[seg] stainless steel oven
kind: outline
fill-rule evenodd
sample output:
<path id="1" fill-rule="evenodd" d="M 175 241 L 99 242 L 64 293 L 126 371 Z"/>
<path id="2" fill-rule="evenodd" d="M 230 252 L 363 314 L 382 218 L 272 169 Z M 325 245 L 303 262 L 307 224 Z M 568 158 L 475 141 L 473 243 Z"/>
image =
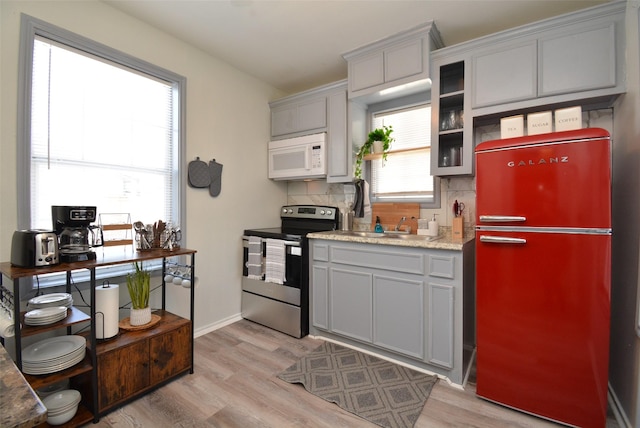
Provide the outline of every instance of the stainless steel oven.
<path id="1" fill-rule="evenodd" d="M 242 302 L 241 307 L 242 317 L 298 338 L 308 335 L 308 306 L 309 302 L 308 257 L 308 244 L 306 233 L 338 229 L 338 211 L 336 207 L 308 205 L 290 205 L 281 207 L 281 227 L 262 229 L 248 229 L 243 232 L 243 251 Z"/>

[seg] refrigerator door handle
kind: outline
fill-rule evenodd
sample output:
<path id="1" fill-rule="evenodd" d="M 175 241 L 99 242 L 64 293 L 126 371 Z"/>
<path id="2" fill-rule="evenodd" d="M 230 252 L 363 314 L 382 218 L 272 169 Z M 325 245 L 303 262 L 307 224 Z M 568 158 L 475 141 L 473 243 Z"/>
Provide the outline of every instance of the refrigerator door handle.
<path id="1" fill-rule="evenodd" d="M 516 216 L 496 215 L 480 215 L 478 219 L 482 222 L 522 222 L 526 221 L 526 217 L 522 216 Z"/>
<path id="2" fill-rule="evenodd" d="M 488 243 L 509 244 L 526 244 L 526 239 L 522 238 L 513 238 L 509 237 L 491 236 L 481 235 L 479 241 Z"/>

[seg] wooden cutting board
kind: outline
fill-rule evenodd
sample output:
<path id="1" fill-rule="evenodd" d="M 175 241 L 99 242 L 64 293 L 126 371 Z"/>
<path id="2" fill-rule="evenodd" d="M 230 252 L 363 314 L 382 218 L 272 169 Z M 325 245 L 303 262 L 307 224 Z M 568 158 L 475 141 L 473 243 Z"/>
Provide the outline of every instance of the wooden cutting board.
<path id="1" fill-rule="evenodd" d="M 418 226 L 417 221 L 420 215 L 420 205 L 417 203 L 374 203 L 372 206 L 372 217 L 371 230 L 373 230 L 375 226 L 377 216 L 380 216 L 381 224 L 385 230 L 393 231 L 402 217 L 404 216 L 408 219 L 402 224 L 400 230 L 406 230 L 406 225 L 411 226 L 411 234 L 416 234 Z"/>

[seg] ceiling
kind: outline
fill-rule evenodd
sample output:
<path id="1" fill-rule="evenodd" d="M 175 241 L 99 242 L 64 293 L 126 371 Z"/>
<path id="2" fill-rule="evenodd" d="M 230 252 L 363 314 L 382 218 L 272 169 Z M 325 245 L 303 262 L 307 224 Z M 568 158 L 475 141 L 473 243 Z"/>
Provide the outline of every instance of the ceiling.
<path id="1" fill-rule="evenodd" d="M 166 32 L 287 93 L 294 93 L 346 78 L 348 68 L 341 54 L 431 20 L 434 21 L 446 46 L 546 18 L 604 3 L 609 0 L 348 0 L 101 0 L 117 9 Z"/>

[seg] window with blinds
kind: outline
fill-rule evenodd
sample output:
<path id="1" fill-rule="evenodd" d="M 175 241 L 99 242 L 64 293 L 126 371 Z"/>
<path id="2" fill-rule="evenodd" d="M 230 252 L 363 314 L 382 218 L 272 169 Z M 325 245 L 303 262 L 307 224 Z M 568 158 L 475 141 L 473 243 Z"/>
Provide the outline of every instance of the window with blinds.
<path id="1" fill-rule="evenodd" d="M 184 133 L 186 94 L 186 79 L 182 76 L 28 15 L 21 15 L 21 26 L 18 125 L 17 145 L 18 229 L 52 229 L 51 205 L 89 205 L 97 207 L 98 214 L 129 213 L 132 221 L 151 223 L 162 220 L 180 227 L 185 235 L 184 196 L 185 181 L 181 177 L 179 166 L 184 155 Z M 53 286 L 66 283 L 64 274 L 38 275 L 38 286 Z M 97 279 L 126 273 L 131 266 L 118 265 L 98 269 Z M 74 273 L 73 282 L 87 281 L 88 277 L 86 270 Z M 144 268 L 155 268 L 152 263 Z"/>
<path id="2" fill-rule="evenodd" d="M 386 160 L 380 159 L 371 160 L 371 192 L 372 200 L 380 202 L 402 202 L 413 201 L 431 203 L 435 201 L 435 181 L 430 172 L 431 107 L 428 103 L 415 106 L 398 109 L 376 112 L 371 115 L 372 120 L 371 129 L 387 126 L 393 126 L 393 132 L 392 136 L 395 140 L 392 144 Z"/>
<path id="3" fill-rule="evenodd" d="M 172 84 L 41 37 L 36 37 L 33 47 L 30 160 L 31 228 L 51 228 L 51 205 L 96 205 L 99 213 L 130 213 L 134 219 L 149 223 L 159 220 L 176 221 L 173 205 L 175 184 L 174 135 L 174 92 Z"/>

